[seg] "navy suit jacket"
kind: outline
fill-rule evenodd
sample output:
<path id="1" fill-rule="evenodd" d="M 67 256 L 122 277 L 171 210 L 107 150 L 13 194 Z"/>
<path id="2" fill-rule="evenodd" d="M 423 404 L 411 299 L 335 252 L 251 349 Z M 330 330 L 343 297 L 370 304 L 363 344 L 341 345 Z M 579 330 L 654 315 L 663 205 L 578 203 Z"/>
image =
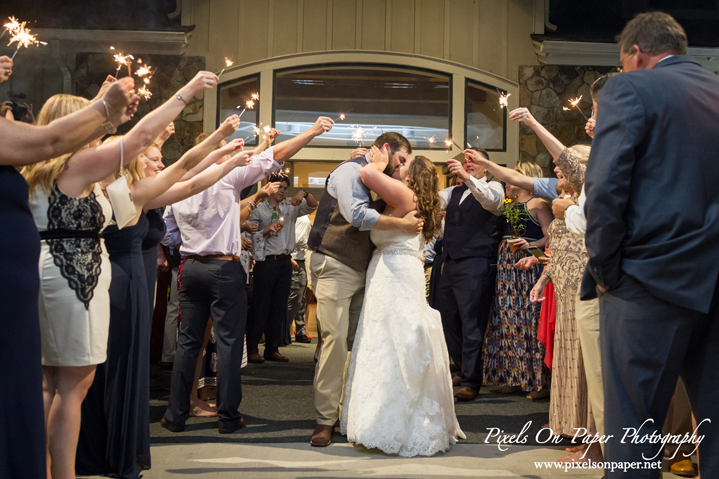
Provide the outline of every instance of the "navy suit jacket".
<path id="1" fill-rule="evenodd" d="M 601 92 L 595 135 L 586 173 L 586 246 L 590 256 L 588 271 L 598 284 L 612 289 L 625 274 L 640 282 L 652 295 L 671 303 L 702 312 L 708 312 L 719 274 L 719 77 L 707 71 L 687 56 L 676 55 L 659 63 L 651 69 L 623 73 L 609 79 Z"/>

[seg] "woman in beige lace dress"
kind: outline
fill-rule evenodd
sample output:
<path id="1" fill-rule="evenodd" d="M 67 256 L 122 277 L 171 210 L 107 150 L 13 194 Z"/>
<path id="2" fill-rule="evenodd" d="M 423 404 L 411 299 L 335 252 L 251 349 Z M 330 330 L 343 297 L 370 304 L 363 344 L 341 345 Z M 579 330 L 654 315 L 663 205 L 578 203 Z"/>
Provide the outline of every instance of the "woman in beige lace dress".
<path id="1" fill-rule="evenodd" d="M 575 295 L 580 283 L 588 258 L 582 253 L 583 245 L 583 238 L 568 231 L 563 220 L 555 219 L 550 225 L 548 230 L 552 252 L 549 263 L 542 276 L 533 289 L 529 299 L 542 302 L 544 289 L 549 280 L 554 283 L 557 305 L 557 315 L 554 344 L 553 381 L 550 403 L 550 426 L 554 434 L 574 435 L 577 428 L 587 428 L 589 425 L 587 387 L 580 343 L 575 318 Z M 570 149 L 565 149 L 558 160 L 564 160 L 563 165 L 566 172 L 574 180 L 571 185 L 558 166 L 554 171 L 560 180 L 558 185 L 564 192 L 563 197 L 568 197 L 576 201 L 577 195 L 573 186 L 579 186 L 583 183 L 585 166 L 576 157 Z M 591 434 L 594 427 L 589 427 Z"/>

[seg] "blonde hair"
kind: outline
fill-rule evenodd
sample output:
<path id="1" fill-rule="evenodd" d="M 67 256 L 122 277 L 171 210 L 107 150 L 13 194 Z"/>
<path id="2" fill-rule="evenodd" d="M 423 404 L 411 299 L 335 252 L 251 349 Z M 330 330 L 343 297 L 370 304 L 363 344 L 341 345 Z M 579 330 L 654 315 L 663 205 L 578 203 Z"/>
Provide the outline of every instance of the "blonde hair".
<path id="1" fill-rule="evenodd" d="M 516 164 L 515 168 L 518 172 L 528 177 L 535 178 L 533 177 L 540 178 L 544 177 L 542 168 L 539 165 L 532 161 L 521 161 Z"/>
<path id="2" fill-rule="evenodd" d="M 28 184 L 30 195 L 34 197 L 37 187 L 42 188 L 46 194 L 50 194 L 59 176 L 66 167 L 67 161 L 76 153 L 69 153 L 58 157 L 23 167 L 20 172 L 25 178 Z M 53 121 L 78 111 L 90 104 L 88 100 L 81 97 L 65 94 L 55 94 L 43 106 L 37 118 L 37 126 L 47 126 Z"/>
<path id="3" fill-rule="evenodd" d="M 590 154 L 591 148 L 589 145 L 581 144 L 577 144 L 569 147 L 571 153 L 580 163 L 585 164 L 587 163 Z"/>

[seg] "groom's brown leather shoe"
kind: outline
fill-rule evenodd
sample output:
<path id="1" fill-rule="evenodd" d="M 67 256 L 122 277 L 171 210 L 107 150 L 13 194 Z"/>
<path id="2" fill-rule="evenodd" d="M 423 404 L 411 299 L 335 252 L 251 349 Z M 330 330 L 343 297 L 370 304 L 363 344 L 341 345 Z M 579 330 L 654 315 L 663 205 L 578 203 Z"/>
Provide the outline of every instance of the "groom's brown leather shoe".
<path id="1" fill-rule="evenodd" d="M 471 401 L 475 399 L 479 395 L 479 391 L 469 387 L 465 386 L 455 393 L 455 398 L 459 401 Z"/>
<path id="2" fill-rule="evenodd" d="M 248 355 L 248 361 L 249 363 L 253 363 L 260 364 L 265 362 L 265 359 L 257 353 L 252 353 Z"/>
<path id="3" fill-rule="evenodd" d="M 318 447 L 328 447 L 331 443 L 331 436 L 335 425 L 320 425 L 318 424 L 314 431 L 310 442 L 311 446 Z"/>
<path id="4" fill-rule="evenodd" d="M 452 381 L 453 387 L 460 387 L 461 385 L 461 377 L 457 375 L 455 375 L 454 377 L 453 375 Z"/>

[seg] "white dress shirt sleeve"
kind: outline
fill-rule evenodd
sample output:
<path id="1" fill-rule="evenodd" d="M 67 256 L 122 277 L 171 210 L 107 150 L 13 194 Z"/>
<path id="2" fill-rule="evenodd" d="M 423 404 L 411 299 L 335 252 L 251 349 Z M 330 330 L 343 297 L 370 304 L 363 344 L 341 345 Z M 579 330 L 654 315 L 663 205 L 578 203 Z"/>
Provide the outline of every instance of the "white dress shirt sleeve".
<path id="1" fill-rule="evenodd" d="M 473 196 L 481 204 L 484 209 L 497 216 L 501 216 L 501 207 L 505 198 L 504 190 L 500 182 L 493 181 L 489 182 L 486 178 L 478 179 L 470 176 L 468 181 L 465 183 Z"/>
<path id="2" fill-rule="evenodd" d="M 584 212 L 584 208 L 586 200 L 585 191 L 583 187 L 578 200 L 578 205 L 570 205 L 565 211 L 565 223 L 571 232 L 578 235 L 584 236 L 586 231 L 586 218 Z"/>
<path id="3" fill-rule="evenodd" d="M 173 213 L 171 205 L 170 205 L 165 208 L 165 211 L 163 216 L 166 226 L 166 233 L 161 242 L 162 245 L 170 247 L 182 243 L 181 234 Z"/>
<path id="4" fill-rule="evenodd" d="M 440 199 L 440 210 L 446 210 L 448 205 L 451 198 L 452 192 L 456 186 L 452 186 L 443 189 L 438 192 Z"/>
<path id="5" fill-rule="evenodd" d="M 258 155 L 253 156 L 249 165 L 235 168 L 223 178 L 223 181 L 231 184 L 236 191 L 240 191 L 248 186 L 252 185 L 259 182 L 270 174 L 279 170 L 281 165 L 274 160 L 274 156 L 273 147 L 270 147 Z"/>

